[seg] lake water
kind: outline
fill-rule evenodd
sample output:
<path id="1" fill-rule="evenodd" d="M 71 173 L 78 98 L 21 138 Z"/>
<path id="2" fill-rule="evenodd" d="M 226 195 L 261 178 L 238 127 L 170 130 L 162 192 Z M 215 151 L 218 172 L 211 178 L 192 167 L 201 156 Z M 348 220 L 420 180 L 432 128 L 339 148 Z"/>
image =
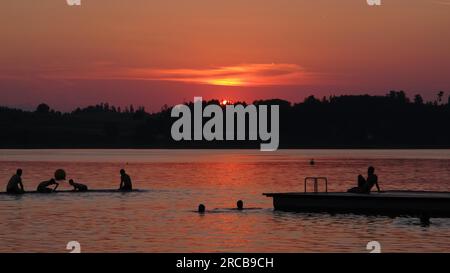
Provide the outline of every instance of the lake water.
<path id="1" fill-rule="evenodd" d="M 124 167 L 133 179 L 134 187 L 149 191 L 128 193 L 98 193 L 9 196 L 0 194 L 0 252 L 67 252 L 66 243 L 74 240 L 80 243 L 82 252 L 367 252 L 366 246 L 369 241 L 379 241 L 383 252 L 450 252 L 450 219 L 432 219 L 432 224 L 424 228 L 416 218 L 367 217 L 348 214 L 337 215 L 292 213 L 273 211 L 271 198 L 262 197 L 262 192 L 303 191 L 303 178 L 307 176 L 328 176 L 330 191 L 342 191 L 353 186 L 359 173 L 365 174 L 369 165 L 375 166 L 383 190 L 400 189 L 450 191 L 450 150 L 283 150 L 268 154 L 255 150 L 19 150 L 0 150 L 0 187 L 5 191 L 8 180 L 18 167 L 24 170 L 23 179 L 26 190 L 34 190 L 39 182 L 51 178 L 56 168 L 66 169 L 68 177 L 87 184 L 91 189 L 113 189 L 119 186 L 119 170 Z M 245 206 L 262 209 L 240 211 L 231 210 L 239 199 L 244 200 Z M 205 204 L 209 212 L 201 216 L 194 212 L 200 203 Z M 308 163 L 313 157 L 316 163 L 312 166 Z M 70 189 L 63 182 L 62 189 Z"/>

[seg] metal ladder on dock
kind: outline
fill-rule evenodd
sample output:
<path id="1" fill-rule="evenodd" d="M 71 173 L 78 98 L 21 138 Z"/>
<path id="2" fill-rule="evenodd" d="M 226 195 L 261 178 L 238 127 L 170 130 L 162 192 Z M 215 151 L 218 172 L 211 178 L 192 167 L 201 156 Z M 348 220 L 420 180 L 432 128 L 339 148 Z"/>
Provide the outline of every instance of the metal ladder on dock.
<path id="1" fill-rule="evenodd" d="M 319 192 L 318 187 L 319 189 L 319 181 L 324 181 L 325 187 L 325 191 L 327 194 L 328 190 L 328 181 L 326 177 L 306 177 L 304 181 L 304 190 L 305 194 L 307 191 L 307 187 L 308 181 L 311 181 L 313 184 L 314 193 L 318 193 Z"/>

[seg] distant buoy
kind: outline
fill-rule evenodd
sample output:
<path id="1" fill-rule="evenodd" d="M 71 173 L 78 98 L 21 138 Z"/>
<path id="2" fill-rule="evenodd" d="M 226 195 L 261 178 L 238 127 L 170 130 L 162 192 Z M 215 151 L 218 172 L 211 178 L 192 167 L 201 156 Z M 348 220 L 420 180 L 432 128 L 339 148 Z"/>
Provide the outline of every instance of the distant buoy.
<path id="1" fill-rule="evenodd" d="M 54 174 L 55 180 L 59 181 L 61 180 L 65 180 L 66 178 L 66 173 L 63 169 L 60 169 L 56 170 Z"/>
<path id="2" fill-rule="evenodd" d="M 198 212 L 200 213 L 204 213 L 206 209 L 205 205 L 201 204 L 198 206 Z"/>

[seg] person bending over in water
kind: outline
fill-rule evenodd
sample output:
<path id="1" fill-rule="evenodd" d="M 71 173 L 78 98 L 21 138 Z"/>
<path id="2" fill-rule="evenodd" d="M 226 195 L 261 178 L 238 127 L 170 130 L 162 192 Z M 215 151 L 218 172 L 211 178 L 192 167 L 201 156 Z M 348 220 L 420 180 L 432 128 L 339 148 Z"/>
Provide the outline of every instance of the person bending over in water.
<path id="1" fill-rule="evenodd" d="M 366 180 L 362 175 L 358 175 L 358 186 L 350 189 L 349 188 L 348 192 L 355 193 L 364 193 L 369 194 L 374 186 L 376 186 L 379 193 L 380 192 L 381 192 L 378 182 L 378 178 L 376 174 L 375 176 L 375 171 L 374 167 L 370 166 L 368 169 L 368 175 Z"/>
<path id="2" fill-rule="evenodd" d="M 88 191 L 88 187 L 86 185 L 79 183 L 75 183 L 73 179 L 70 179 L 69 182 L 70 185 L 74 187 L 74 191 L 84 192 Z"/>
<path id="3" fill-rule="evenodd" d="M 37 192 L 42 193 L 50 193 L 55 192 L 59 185 L 59 183 L 57 183 L 55 179 L 51 178 L 53 179 L 47 180 L 49 181 L 44 181 L 39 184 L 37 188 Z M 49 187 L 53 185 L 55 185 L 55 187 L 53 188 Z"/>
<path id="4" fill-rule="evenodd" d="M 22 175 L 22 169 L 17 169 L 16 174 L 11 177 L 7 185 L 7 193 L 14 194 L 21 194 L 25 192 L 24 189 L 21 177 Z"/>
<path id="5" fill-rule="evenodd" d="M 132 191 L 132 182 L 130 176 L 127 174 L 126 173 L 124 169 L 121 169 L 120 172 L 121 177 L 121 181 L 119 189 L 121 191 Z"/>

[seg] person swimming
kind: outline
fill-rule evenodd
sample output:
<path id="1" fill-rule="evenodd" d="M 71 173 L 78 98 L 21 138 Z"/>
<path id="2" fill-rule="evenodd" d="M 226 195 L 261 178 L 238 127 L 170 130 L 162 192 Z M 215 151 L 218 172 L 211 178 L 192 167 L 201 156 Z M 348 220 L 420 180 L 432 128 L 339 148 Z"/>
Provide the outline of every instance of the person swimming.
<path id="1" fill-rule="evenodd" d="M 204 204 L 200 204 L 198 207 L 198 212 L 201 213 L 205 213 L 206 209 L 205 205 Z"/>
<path id="2" fill-rule="evenodd" d="M 248 208 L 244 208 L 244 203 L 242 200 L 238 200 L 236 203 L 236 207 L 234 208 L 216 208 L 212 210 L 206 211 L 206 207 L 204 204 L 200 204 L 199 203 L 198 208 L 195 212 L 202 214 L 207 213 L 227 213 L 239 211 L 250 210 L 260 210 L 263 208 L 254 207 Z"/>
<path id="3" fill-rule="evenodd" d="M 258 207 L 245 207 L 244 209 L 244 202 L 242 200 L 238 200 L 236 203 L 236 208 L 232 209 L 233 210 L 243 211 L 246 210 L 259 210 L 263 208 Z"/>
<path id="4" fill-rule="evenodd" d="M 362 193 L 369 194 L 375 185 L 379 193 L 381 190 L 378 183 L 378 178 L 376 174 L 375 173 L 375 168 L 371 166 L 368 169 L 368 175 L 366 180 L 362 175 L 358 176 L 357 180 L 358 186 L 350 189 L 346 192 L 355 193 Z"/>
<path id="5" fill-rule="evenodd" d="M 237 203 L 237 209 L 239 210 L 243 210 L 244 209 L 244 205 L 242 200 L 238 200 Z"/>
<path id="6" fill-rule="evenodd" d="M 16 174 L 11 177 L 7 185 L 7 193 L 14 194 L 21 194 L 25 192 L 22 181 L 22 179 L 21 177 L 23 172 L 22 169 L 17 169 Z"/>
<path id="7" fill-rule="evenodd" d="M 124 169 L 122 169 L 120 170 L 121 180 L 119 190 L 122 191 L 132 191 L 132 182 L 130 176 L 127 174 L 126 173 Z"/>
<path id="8" fill-rule="evenodd" d="M 84 192 L 89 190 L 88 189 L 87 185 L 86 185 L 79 183 L 75 183 L 73 179 L 70 179 L 69 182 L 70 185 L 74 187 L 74 191 Z"/>
<path id="9" fill-rule="evenodd" d="M 50 193 L 55 192 L 59 185 L 54 178 L 51 179 L 47 181 L 44 181 L 39 184 L 37 188 L 37 192 L 42 193 Z M 55 185 L 55 187 L 53 188 L 49 187 L 53 185 Z"/>

